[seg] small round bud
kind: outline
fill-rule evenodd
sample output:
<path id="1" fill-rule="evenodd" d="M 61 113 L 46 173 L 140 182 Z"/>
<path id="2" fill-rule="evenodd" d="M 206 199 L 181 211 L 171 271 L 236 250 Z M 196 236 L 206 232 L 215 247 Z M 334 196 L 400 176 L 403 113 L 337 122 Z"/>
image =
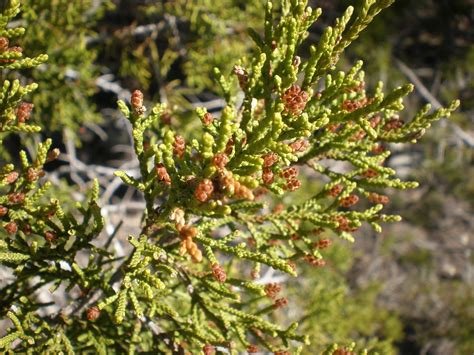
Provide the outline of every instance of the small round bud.
<path id="1" fill-rule="evenodd" d="M 165 166 L 161 163 L 160 163 L 156 165 L 155 169 L 157 176 L 158 180 L 166 185 L 171 185 L 171 180 L 169 175 L 167 171 Z"/>
<path id="2" fill-rule="evenodd" d="M 33 182 L 37 180 L 39 176 L 39 173 L 33 168 L 28 168 L 27 172 L 26 173 L 26 180 L 29 182 Z"/>
<path id="3" fill-rule="evenodd" d="M 212 162 L 215 167 L 222 169 L 228 164 L 229 160 L 228 156 L 224 153 L 217 153 L 213 158 Z"/>
<path id="4" fill-rule="evenodd" d="M 194 196 L 198 201 L 202 202 L 206 202 L 211 196 L 214 190 L 214 186 L 211 180 L 207 179 L 203 179 L 198 185 L 195 191 Z"/>
<path id="5" fill-rule="evenodd" d="M 179 157 L 180 158 L 182 158 L 185 152 L 186 144 L 184 139 L 182 136 L 176 135 L 174 139 L 173 148 L 173 153 Z"/>
<path id="6" fill-rule="evenodd" d="M 272 152 L 271 152 L 262 156 L 263 160 L 263 166 L 267 168 L 272 166 L 273 165 L 277 162 L 279 157 L 278 156 L 276 153 Z"/>
<path id="7" fill-rule="evenodd" d="M 18 122 L 23 123 L 28 120 L 31 114 L 34 105 L 30 103 L 23 102 L 18 106 L 16 114 L 18 119 Z"/>
<path id="8" fill-rule="evenodd" d="M 8 212 L 8 208 L 2 205 L 0 205 L 0 218 L 5 216 Z"/>
<path id="9" fill-rule="evenodd" d="M 5 52 L 7 50 L 9 46 L 9 42 L 8 38 L 4 37 L 0 37 L 0 52 Z"/>
<path id="10" fill-rule="evenodd" d="M 55 233 L 51 231 L 46 231 L 44 235 L 45 240 L 51 243 L 55 242 L 57 239 L 57 237 Z"/>
<path id="11" fill-rule="evenodd" d="M 98 307 L 94 306 L 87 309 L 87 319 L 90 321 L 94 321 L 98 319 L 100 315 L 100 311 Z"/>
<path id="12" fill-rule="evenodd" d="M 270 283 L 264 286 L 266 287 L 264 289 L 266 296 L 272 299 L 275 299 L 278 294 L 281 290 L 282 288 L 280 284 L 276 283 Z"/>
<path id="13" fill-rule="evenodd" d="M 285 107 L 285 110 L 293 115 L 300 115 L 305 108 L 308 100 L 308 94 L 304 91 L 297 85 L 295 84 L 285 91 L 282 97 L 283 102 Z"/>
<path id="14" fill-rule="evenodd" d="M 139 90 L 134 90 L 131 97 L 131 104 L 132 108 L 136 111 L 140 111 L 143 106 L 143 97 L 144 99 L 143 93 Z"/>
<path id="15" fill-rule="evenodd" d="M 339 184 L 338 184 L 334 186 L 328 191 L 328 195 L 333 196 L 331 197 L 335 197 L 337 196 L 343 191 L 344 187 L 343 185 Z"/>
<path id="16" fill-rule="evenodd" d="M 15 221 L 10 221 L 12 222 L 7 223 L 4 227 L 8 234 L 15 234 L 18 230 L 18 226 Z"/>
<path id="17" fill-rule="evenodd" d="M 294 178 L 288 180 L 285 186 L 285 189 L 289 191 L 294 191 L 300 188 L 301 187 L 301 183 L 298 179 Z"/>
<path id="18" fill-rule="evenodd" d="M 214 120 L 212 114 L 208 112 L 206 112 L 203 117 L 202 120 L 202 121 L 204 125 L 208 125 L 212 124 L 213 120 Z"/>
<path id="19" fill-rule="evenodd" d="M 218 264 L 213 264 L 212 267 L 212 272 L 214 277 L 218 282 L 223 283 L 226 281 L 227 277 L 227 275 L 222 266 Z"/>

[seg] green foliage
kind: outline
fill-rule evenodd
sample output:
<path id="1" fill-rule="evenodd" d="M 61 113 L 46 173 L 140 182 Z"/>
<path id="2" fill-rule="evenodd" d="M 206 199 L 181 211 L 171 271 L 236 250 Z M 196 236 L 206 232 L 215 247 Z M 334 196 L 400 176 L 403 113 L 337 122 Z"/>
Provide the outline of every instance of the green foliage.
<path id="1" fill-rule="evenodd" d="M 351 6 L 333 26 L 326 28 L 318 43 L 311 46 L 308 59 L 300 54 L 309 29 L 322 13 L 307 6 L 307 1 L 290 0 L 275 9 L 270 1 L 265 4 L 263 29 L 249 32 L 255 43 L 253 55 L 242 58 L 229 75 L 229 67 L 213 69 L 226 106 L 216 115 L 199 106 L 193 113 L 193 121 L 202 123 L 186 141 L 164 118 L 169 113 L 166 101 L 146 109 L 141 91 L 133 91 L 130 106 L 120 100 L 118 106 L 130 124 L 135 154 L 139 162 L 139 177 L 118 170 L 115 175 L 142 194 L 146 204 L 141 233 L 128 239 L 133 251 L 123 261 L 107 250 L 116 233 L 112 233 L 103 248 L 94 243 L 105 225 L 97 202 L 100 194 L 98 182 L 94 182 L 89 198 L 77 203 L 76 211 L 65 211 L 58 200 L 42 198 L 51 183 L 42 179 L 51 141 L 41 144 L 33 158 L 20 151 L 21 167 L 6 163 L 2 168 L 2 231 L 0 235 L 0 263 L 12 270 L 12 279 L 1 289 L 0 312 L 14 324 L 0 340 L 0 348 L 17 351 L 46 352 L 194 352 L 226 349 L 233 353 L 260 348 L 279 354 L 300 353 L 310 341 L 331 343 L 345 337 L 370 337 L 362 327 L 332 329 L 329 322 L 304 334 L 297 329 L 313 315 L 284 324 L 274 321 L 280 308 L 292 306 L 285 297 L 277 298 L 280 287 L 260 277 L 269 270 L 280 275 L 297 276 L 299 270 L 325 266 L 324 250 L 332 238 L 354 241 L 353 234 L 364 222 L 381 232 L 381 223 L 400 220 L 399 216 L 382 213 L 388 198 L 379 194 L 383 188 L 408 189 L 418 184 L 397 179 L 394 170 L 383 165 L 390 153 L 384 146 L 390 142 L 415 142 L 435 120 L 449 116 L 459 103 L 432 112 L 427 105 L 406 124 L 397 118 L 405 97 L 414 88 L 408 84 L 384 94 L 381 82 L 372 93 L 366 91 L 361 61 L 345 72 L 335 69 L 342 52 L 381 11 L 393 2 L 365 0 L 356 13 Z M 348 302 L 345 286 L 328 285 L 335 298 L 328 303 L 331 314 L 341 302 L 352 321 L 383 324 L 392 330 L 383 332 L 388 340 L 398 337 L 398 324 L 387 314 L 365 316 L 356 309 L 359 302 L 368 308 L 375 296 L 370 289 Z M 27 123 L 21 101 L 35 86 L 21 87 L 18 81 L 4 82 L 1 132 L 32 132 L 40 129 Z M 189 14 L 187 8 L 174 8 L 178 15 L 188 17 L 194 33 L 203 36 L 203 44 L 222 33 L 210 20 L 212 12 L 203 13 L 198 5 Z M 62 285 L 71 299 L 67 307 L 57 314 L 45 314 L 44 305 L 35 296 L 35 291 L 46 284 L 52 292 Z M 34 73 L 45 80 L 65 72 L 61 62 L 85 60 L 83 71 L 89 70 L 93 57 L 82 51 L 58 56 L 46 71 Z M 304 181 L 316 178 L 326 182 L 294 205 L 273 206 L 273 196 L 285 196 L 298 189 Z M 2 52 L 4 69 L 23 69 L 38 65 L 47 58 L 22 59 L 16 50 Z M 56 29 L 72 30 L 82 22 L 84 8 L 63 4 L 65 11 L 71 11 L 71 23 L 57 17 Z M 11 1 L 0 22 L 5 39 L 21 34 L 23 30 L 4 30 L 7 23 L 18 11 L 18 1 Z M 61 125 L 75 127 L 74 114 L 82 110 L 81 104 L 68 111 L 69 124 L 60 119 Z M 363 345 L 384 351 L 390 348 L 390 343 L 369 340 Z M 191 69 L 208 73 L 212 60 Z M 317 302 L 309 312 L 320 312 L 325 303 Z M 88 263 L 78 263 L 79 255 L 87 255 Z M 38 39 L 51 29 L 37 29 Z M 317 339 L 327 332 L 334 334 L 330 339 Z M 202 57 L 202 44 L 197 44 L 196 54 Z M 161 58 L 173 58 L 172 52 L 164 53 Z M 220 16 L 226 19 L 232 12 L 223 11 Z M 340 353 L 335 345 L 327 353 Z M 192 85 L 209 85 L 207 79 Z M 299 180 L 298 167 L 306 178 Z M 322 287 L 317 294 L 327 297 Z M 36 16 L 37 8 L 26 16 Z M 74 96 L 69 91 L 61 99 Z"/>
<path id="2" fill-rule="evenodd" d="M 43 53 L 48 53 L 49 59 L 47 63 L 38 70 L 23 73 L 26 77 L 39 85 L 42 89 L 38 94 L 33 96 L 33 102 L 39 115 L 36 120 L 49 132 L 61 131 L 67 128 L 71 132 L 75 132 L 84 124 L 89 124 L 100 121 L 100 117 L 93 102 L 92 97 L 96 91 L 95 81 L 100 71 L 95 63 L 97 51 L 87 46 L 87 41 L 95 36 L 93 27 L 97 20 L 102 17 L 104 11 L 107 7 L 107 1 L 96 2 L 92 0 L 75 2 L 65 0 L 57 1 L 38 1 L 32 0 L 24 2 L 24 7 L 21 18 L 28 30 L 20 42 L 21 46 L 30 53 L 36 54 Z"/>

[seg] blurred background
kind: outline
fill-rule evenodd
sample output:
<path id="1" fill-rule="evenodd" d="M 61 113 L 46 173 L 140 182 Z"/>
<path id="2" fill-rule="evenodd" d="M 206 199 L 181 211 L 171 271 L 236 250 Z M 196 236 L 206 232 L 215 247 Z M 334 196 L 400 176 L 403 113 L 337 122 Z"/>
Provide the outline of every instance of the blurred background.
<path id="1" fill-rule="evenodd" d="M 297 319 L 312 339 L 312 352 L 316 353 L 330 343 L 354 341 L 372 351 L 406 354 L 470 354 L 474 352 L 474 169 L 473 158 L 474 134 L 474 0 L 397 0 L 394 5 L 380 15 L 348 50 L 339 65 L 342 70 L 358 59 L 363 59 L 369 91 L 381 79 L 389 89 L 410 81 L 416 85 L 416 90 L 405 103 L 407 121 L 424 104 L 429 103 L 436 108 L 460 97 L 462 106 L 449 121 L 438 122 L 415 146 L 393 145 L 389 164 L 397 170 L 403 179 L 417 179 L 422 185 L 416 190 L 391 195 L 390 211 L 404 216 L 401 223 L 386 226 L 382 234 L 376 235 L 368 228 L 359 232 L 356 244 L 335 243 L 327 255 L 327 267 L 301 270 L 302 279 L 289 281 L 286 291 L 293 305 L 281 321 Z M 198 123 L 191 117 L 194 106 L 206 106 L 210 112 L 219 112 L 224 103 L 213 80 L 212 69 L 216 66 L 227 74 L 240 57 L 252 55 L 252 42 L 246 34 L 247 27 L 262 29 L 264 1 L 224 0 L 80 0 L 25 0 L 26 9 L 15 22 L 27 27 L 27 34 L 20 44 L 29 56 L 47 52 L 50 61 L 36 70 L 22 72 L 23 80 L 39 82 L 41 88 L 32 97 L 35 120 L 46 128 L 45 133 L 63 153 L 50 175 L 56 184 L 55 195 L 78 198 L 96 176 L 102 185 L 102 204 L 109 231 L 123 221 L 120 236 L 138 230 L 143 203 L 140 196 L 122 186 L 112 173 L 119 167 L 132 175 L 138 171 L 130 145 L 130 130 L 116 109 L 117 98 L 128 100 L 131 90 L 138 88 L 144 91 L 148 101 L 168 103 L 170 108 L 164 120 L 186 134 Z M 332 24 L 348 5 L 358 5 L 356 0 L 310 0 L 311 6 L 323 8 L 323 15 L 311 30 L 310 41 L 316 42 L 325 26 Z M 10 149 L 18 149 L 14 136 L 9 142 Z M 126 253 L 119 242 L 115 247 L 118 254 Z M 312 181 L 306 189 L 318 188 L 318 181 Z M 38 138 L 26 143 L 32 148 Z"/>

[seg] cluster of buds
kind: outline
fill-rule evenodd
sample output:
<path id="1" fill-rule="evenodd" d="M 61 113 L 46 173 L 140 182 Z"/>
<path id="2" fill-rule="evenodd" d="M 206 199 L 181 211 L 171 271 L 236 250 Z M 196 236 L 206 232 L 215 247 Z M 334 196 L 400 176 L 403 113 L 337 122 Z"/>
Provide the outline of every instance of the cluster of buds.
<path id="1" fill-rule="evenodd" d="M 321 258 L 317 258 L 311 255 L 306 255 L 303 259 L 311 265 L 317 267 L 321 267 L 325 266 L 326 263 L 325 263 L 324 259 Z"/>
<path id="2" fill-rule="evenodd" d="M 271 152 L 262 156 L 263 162 L 263 166 L 266 168 L 273 166 L 278 160 L 279 158 L 277 154 L 273 152 Z"/>
<path id="3" fill-rule="evenodd" d="M 185 140 L 182 136 L 176 135 L 174 139 L 173 146 L 173 153 L 180 158 L 182 158 L 185 152 L 186 147 L 186 143 Z"/>
<path id="4" fill-rule="evenodd" d="M 212 272 L 214 277 L 218 282 L 223 283 L 226 281 L 227 277 L 227 275 L 225 271 L 222 266 L 216 263 L 212 265 Z"/>
<path id="5" fill-rule="evenodd" d="M 218 153 L 213 157 L 212 161 L 213 165 L 220 169 L 222 169 L 228 164 L 229 160 L 228 156 L 224 153 Z"/>
<path id="6" fill-rule="evenodd" d="M 207 179 L 203 179 L 198 185 L 194 193 L 194 197 L 199 201 L 201 202 L 205 202 L 210 199 L 214 190 L 214 186 L 211 180 Z"/>
<path id="7" fill-rule="evenodd" d="M 143 101 L 144 97 L 143 93 L 139 90 L 134 90 L 131 96 L 131 105 L 133 109 L 136 114 L 140 115 L 144 113 L 146 109 L 143 105 Z"/>
<path id="8" fill-rule="evenodd" d="M 289 145 L 294 153 L 301 152 L 299 153 L 304 152 L 308 149 L 309 145 L 310 145 L 308 141 L 303 139 L 299 139 Z"/>
<path id="9" fill-rule="evenodd" d="M 368 178 L 373 178 L 378 176 L 379 174 L 376 170 L 369 168 L 361 174 L 363 177 Z"/>
<path id="10" fill-rule="evenodd" d="M 334 217 L 334 221 L 338 224 L 337 231 L 352 232 L 356 231 L 358 228 L 350 226 L 349 221 L 346 217 L 341 215 L 338 215 Z"/>
<path id="11" fill-rule="evenodd" d="M 31 103 L 22 102 L 17 108 L 16 111 L 16 115 L 19 123 L 23 123 L 27 121 L 30 117 L 31 113 L 33 109 L 34 105 Z"/>
<path id="12" fill-rule="evenodd" d="M 162 182 L 166 185 L 171 185 L 171 180 L 169 175 L 167 171 L 165 166 L 161 163 L 160 163 L 155 166 L 155 170 L 158 180 L 158 181 Z"/>
<path id="13" fill-rule="evenodd" d="M 19 175 L 19 173 L 15 171 L 11 171 L 13 172 L 8 173 L 5 178 L 4 182 L 7 184 L 12 184 L 18 179 Z"/>
<path id="14" fill-rule="evenodd" d="M 374 192 L 371 192 L 368 197 L 368 200 L 373 203 L 380 204 L 388 204 L 390 200 L 388 196 L 378 194 Z"/>
<path id="15" fill-rule="evenodd" d="M 343 190 L 344 188 L 344 186 L 340 184 L 338 184 L 334 186 L 328 191 L 328 195 L 334 197 L 338 196 Z"/>
<path id="16" fill-rule="evenodd" d="M 288 304 L 288 299 L 284 297 L 282 298 L 276 299 L 273 305 L 274 308 L 278 309 L 286 307 Z"/>
<path id="17" fill-rule="evenodd" d="M 243 67 L 235 65 L 233 69 L 233 73 L 237 76 L 239 83 L 239 85 L 243 91 L 246 87 L 248 82 L 248 74 L 246 70 Z"/>
<path id="18" fill-rule="evenodd" d="M 32 182 L 36 181 L 39 177 L 41 177 L 45 175 L 45 172 L 42 170 L 37 171 L 39 170 L 30 167 L 30 168 L 27 169 L 26 175 L 25 177 L 28 182 Z"/>
<path id="19" fill-rule="evenodd" d="M 98 307 L 94 306 L 89 308 L 88 307 L 86 314 L 87 320 L 92 321 L 94 321 L 98 319 L 100 315 L 100 311 Z"/>
<path id="20" fill-rule="evenodd" d="M 322 239 L 315 243 L 315 247 L 319 249 L 325 249 L 329 247 L 332 243 L 330 239 Z"/>
<path id="21" fill-rule="evenodd" d="M 295 84 L 290 87 L 290 88 L 286 90 L 282 96 L 282 98 L 286 111 L 294 115 L 300 115 L 305 108 L 308 100 L 308 94 L 297 85 Z"/>
<path id="22" fill-rule="evenodd" d="M 291 167 L 283 170 L 281 174 L 282 177 L 285 178 L 286 182 L 285 189 L 290 191 L 294 191 L 300 187 L 301 186 L 301 182 L 297 179 L 298 173 L 297 169 L 293 167 Z"/>
<path id="23" fill-rule="evenodd" d="M 272 299 L 275 299 L 278 294 L 281 290 L 282 288 L 280 284 L 276 283 L 270 283 L 264 286 L 266 287 L 264 289 L 266 296 Z"/>
<path id="24" fill-rule="evenodd" d="M 4 227 L 8 234 L 15 234 L 18 230 L 18 226 L 15 221 L 11 221 L 5 225 L 4 226 Z"/>
<path id="25" fill-rule="evenodd" d="M 359 199 L 360 198 L 356 195 L 352 194 L 348 196 L 339 200 L 339 205 L 343 207 L 348 208 L 358 203 Z"/>
<path id="26" fill-rule="evenodd" d="M 290 352 L 289 352 L 285 350 L 278 350 L 274 352 L 274 355 L 290 355 Z"/>
<path id="27" fill-rule="evenodd" d="M 214 119 L 211 113 L 207 112 L 203 115 L 202 121 L 204 125 L 208 125 L 212 124 L 212 123 Z"/>
<path id="28" fill-rule="evenodd" d="M 184 225 L 179 229 L 179 233 L 182 240 L 181 245 L 178 253 L 182 256 L 188 253 L 191 257 L 194 262 L 202 262 L 202 253 L 193 239 L 197 234 L 197 230 L 194 226 Z"/>
<path id="29" fill-rule="evenodd" d="M 12 204 L 19 204 L 25 201 L 25 194 L 20 192 L 15 192 L 8 195 L 8 201 Z"/>
<path id="30" fill-rule="evenodd" d="M 5 216 L 8 212 L 8 208 L 2 205 L 0 205 L 0 218 Z"/>
<path id="31" fill-rule="evenodd" d="M 386 131 L 390 131 L 398 129 L 402 127 L 404 123 L 403 121 L 396 117 L 394 118 L 393 118 L 384 124 L 383 129 Z"/>

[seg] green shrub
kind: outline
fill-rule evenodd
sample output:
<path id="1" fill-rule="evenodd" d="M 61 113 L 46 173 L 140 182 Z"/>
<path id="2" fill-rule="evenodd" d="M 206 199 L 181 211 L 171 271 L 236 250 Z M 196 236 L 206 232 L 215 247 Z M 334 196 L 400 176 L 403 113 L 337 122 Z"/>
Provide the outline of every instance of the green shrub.
<path id="1" fill-rule="evenodd" d="M 141 175 L 133 176 L 122 170 L 114 174 L 142 194 L 146 204 L 140 235 L 128 237 L 133 250 L 124 259 L 107 250 L 115 232 L 102 247 L 97 242 L 105 223 L 98 205 L 99 184 L 95 181 L 88 197 L 77 203 L 77 210 L 64 210 L 59 200 L 42 198 L 51 184 L 42 167 L 59 154 L 50 148 L 51 140 L 39 145 L 36 154 L 19 153 L 20 165 L 7 162 L 1 168 L 1 206 L 0 263 L 12 271 L 1 291 L 0 310 L 13 324 L 0 340 L 0 348 L 20 352 L 144 352 L 159 353 L 228 350 L 232 353 L 268 349 L 276 354 L 299 353 L 311 339 L 298 331 L 298 320 L 285 325 L 272 321 L 280 308 L 292 308 L 287 298 L 279 296 L 281 286 L 262 277 L 268 271 L 296 277 L 301 267 L 324 267 L 326 250 L 332 238 L 354 241 L 353 233 L 365 222 L 380 232 L 380 223 L 398 221 L 399 216 L 382 213 L 388 198 L 381 193 L 386 188 L 404 189 L 417 187 L 417 183 L 398 180 L 394 170 L 382 164 L 391 153 L 385 148 L 388 142 L 415 142 L 435 120 L 451 114 L 459 102 L 433 112 L 426 106 L 408 122 L 401 121 L 396 114 L 403 109 L 403 98 L 414 88 L 408 84 L 385 94 L 381 82 L 373 92 L 365 91 L 362 62 L 357 62 L 347 73 L 335 69 L 342 52 L 391 0 L 365 0 L 356 13 L 351 6 L 333 26 L 326 28 L 318 43 L 311 45 L 307 60 L 298 55 L 310 28 L 322 11 L 308 7 L 305 1 L 283 1 L 277 11 L 267 1 L 263 30 L 248 32 L 255 43 L 251 56 L 243 57 L 230 73 L 213 70 L 226 106 L 216 115 L 199 106 L 193 114 L 196 127 L 184 138 L 168 123 L 166 102 L 146 107 L 142 92 L 134 90 L 130 106 L 121 100 L 117 104 L 130 125 Z M 23 101 L 37 84 L 22 86 L 18 80 L 4 81 L 2 92 L 1 135 L 38 132 L 41 128 L 28 122 L 31 106 Z M 46 56 L 27 59 L 12 45 L 24 29 L 7 29 L 7 24 L 19 11 L 19 0 L 12 0 L 0 19 L 2 46 L 0 65 L 8 76 L 46 61 Z M 59 311 L 50 314 L 35 292 L 46 284 L 52 292 L 64 286 L 67 304 Z M 303 183 L 315 187 L 294 199 L 290 197 Z M 374 319 L 356 312 L 352 319 Z M 327 352 L 341 354 L 344 350 L 333 346 Z M 398 324 L 394 323 L 394 332 L 385 336 L 396 338 Z M 279 196 L 283 204 L 275 205 L 273 196 Z"/>

